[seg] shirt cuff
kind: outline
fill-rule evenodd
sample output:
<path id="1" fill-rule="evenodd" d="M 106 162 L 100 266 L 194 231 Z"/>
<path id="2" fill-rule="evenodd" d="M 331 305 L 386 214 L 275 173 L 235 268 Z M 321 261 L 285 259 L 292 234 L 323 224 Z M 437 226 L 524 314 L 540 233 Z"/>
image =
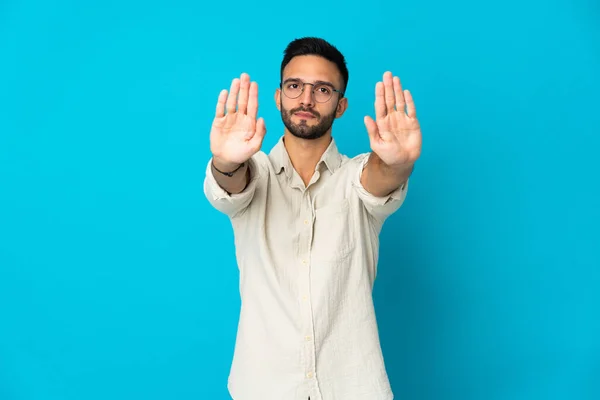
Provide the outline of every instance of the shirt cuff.
<path id="1" fill-rule="evenodd" d="M 242 192 L 233 194 L 229 193 L 220 186 L 216 180 L 212 166 L 212 157 L 208 162 L 206 169 L 204 188 L 205 194 L 212 205 L 219 210 L 229 215 L 233 215 L 239 212 L 249 204 L 254 194 L 260 174 L 260 170 L 256 161 L 252 158 L 248 160 L 248 166 L 251 178 L 249 183 Z"/>
<path id="2" fill-rule="evenodd" d="M 368 153 L 361 156 L 359 160 L 359 165 L 358 170 L 354 177 L 353 182 L 362 200 L 369 205 L 376 206 L 383 206 L 393 201 L 402 203 L 406 197 L 408 188 L 408 180 L 390 194 L 383 196 L 376 196 L 367 191 L 361 183 L 361 179 L 362 173 L 369 159 L 369 155 Z"/>

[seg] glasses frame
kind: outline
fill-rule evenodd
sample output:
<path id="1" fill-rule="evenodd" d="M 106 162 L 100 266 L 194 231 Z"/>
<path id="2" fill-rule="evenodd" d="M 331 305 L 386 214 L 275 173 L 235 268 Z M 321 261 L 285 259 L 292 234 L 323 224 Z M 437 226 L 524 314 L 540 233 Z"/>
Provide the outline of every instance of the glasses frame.
<path id="1" fill-rule="evenodd" d="M 331 84 L 327 82 L 323 82 L 319 81 L 314 83 L 308 82 L 303 82 L 302 80 L 294 78 L 289 78 L 280 83 L 280 88 L 285 96 L 291 99 L 296 99 L 300 97 L 304 92 L 306 85 L 312 85 L 313 87 L 311 93 L 316 102 L 321 103 L 326 103 L 333 98 L 333 94 L 325 101 L 317 101 L 314 91 L 314 87 L 318 85 L 323 85 L 327 86 L 331 88 L 332 92 L 338 92 L 341 99 L 345 93 L 337 89 Z M 284 84 L 291 82 L 297 82 L 303 86 L 299 95 L 295 97 L 292 97 L 285 93 Z"/>

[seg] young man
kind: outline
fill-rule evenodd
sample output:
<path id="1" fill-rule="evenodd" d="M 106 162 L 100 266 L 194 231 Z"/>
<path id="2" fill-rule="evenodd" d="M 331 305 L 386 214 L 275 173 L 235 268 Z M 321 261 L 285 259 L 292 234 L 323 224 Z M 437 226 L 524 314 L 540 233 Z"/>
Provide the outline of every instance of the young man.
<path id="1" fill-rule="evenodd" d="M 332 122 L 344 114 L 349 101 L 343 96 L 349 79 L 344 56 L 329 43 L 319 38 L 303 38 L 292 41 L 286 48 L 281 66 L 281 84 L 275 93 L 275 101 L 285 125 L 285 132 L 268 155 L 260 150 L 266 130 L 264 120 L 257 119 L 258 87 L 245 73 L 233 80 L 230 91 L 223 90 L 219 96 L 210 137 L 212 157 L 207 166 L 204 191 L 211 204 L 229 217 L 233 227 L 240 278 L 241 311 L 234 355 L 227 388 L 234 400 L 387 400 L 393 398 L 380 346 L 372 295 L 378 260 L 379 233 L 386 218 L 400 207 L 406 196 L 409 177 L 421 151 L 421 133 L 412 96 L 401 88 L 400 80 L 387 71 L 375 86 L 375 119 L 364 117 L 372 151 L 350 158 L 339 153 L 332 137 Z"/>

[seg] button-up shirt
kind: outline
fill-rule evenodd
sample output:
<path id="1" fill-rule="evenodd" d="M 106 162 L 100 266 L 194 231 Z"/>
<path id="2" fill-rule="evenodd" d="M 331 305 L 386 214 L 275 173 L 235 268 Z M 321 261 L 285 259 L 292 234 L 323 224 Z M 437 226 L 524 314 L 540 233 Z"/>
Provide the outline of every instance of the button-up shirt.
<path id="1" fill-rule="evenodd" d="M 386 218 L 399 208 L 406 197 L 408 182 L 386 197 L 377 197 L 367 192 L 360 182 L 360 176 L 370 154 L 364 153 L 352 158 L 340 154 L 333 139 L 318 163 L 309 184 L 305 185 L 291 164 L 282 136 L 268 155 L 261 150 L 248 161 L 252 179 L 240 194 L 229 194 L 219 186 L 208 162 L 203 190 L 212 206 L 229 217 L 233 228 L 236 257 L 240 276 L 241 309 L 233 359 L 227 385 L 230 394 L 234 400 L 312 400 L 389 400 L 393 398 L 380 345 L 372 295 L 379 253 L 379 234 Z"/>

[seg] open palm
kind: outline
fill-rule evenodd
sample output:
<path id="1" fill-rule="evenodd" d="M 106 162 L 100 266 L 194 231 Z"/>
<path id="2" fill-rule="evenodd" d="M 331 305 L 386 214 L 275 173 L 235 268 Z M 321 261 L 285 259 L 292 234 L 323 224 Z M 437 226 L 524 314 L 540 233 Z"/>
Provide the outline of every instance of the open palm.
<path id="1" fill-rule="evenodd" d="M 421 154 L 422 139 L 420 125 L 416 117 L 416 110 L 412 96 L 408 90 L 403 91 L 398 77 L 392 77 L 391 71 L 383 74 L 383 82 L 376 83 L 376 98 L 375 103 L 376 121 L 367 115 L 364 121 L 369 135 L 371 148 L 382 160 L 386 164 L 390 166 L 399 166 L 413 164 Z"/>
<path id="2" fill-rule="evenodd" d="M 210 147 L 214 158 L 219 160 L 224 165 L 238 165 L 246 161 L 260 150 L 266 131 L 265 124 L 262 118 L 257 119 L 258 105 L 258 86 L 256 82 L 250 82 L 249 74 L 243 73 L 240 78 L 235 78 L 231 84 L 230 91 L 222 90 L 219 95 L 215 115 L 210 134 Z"/>

